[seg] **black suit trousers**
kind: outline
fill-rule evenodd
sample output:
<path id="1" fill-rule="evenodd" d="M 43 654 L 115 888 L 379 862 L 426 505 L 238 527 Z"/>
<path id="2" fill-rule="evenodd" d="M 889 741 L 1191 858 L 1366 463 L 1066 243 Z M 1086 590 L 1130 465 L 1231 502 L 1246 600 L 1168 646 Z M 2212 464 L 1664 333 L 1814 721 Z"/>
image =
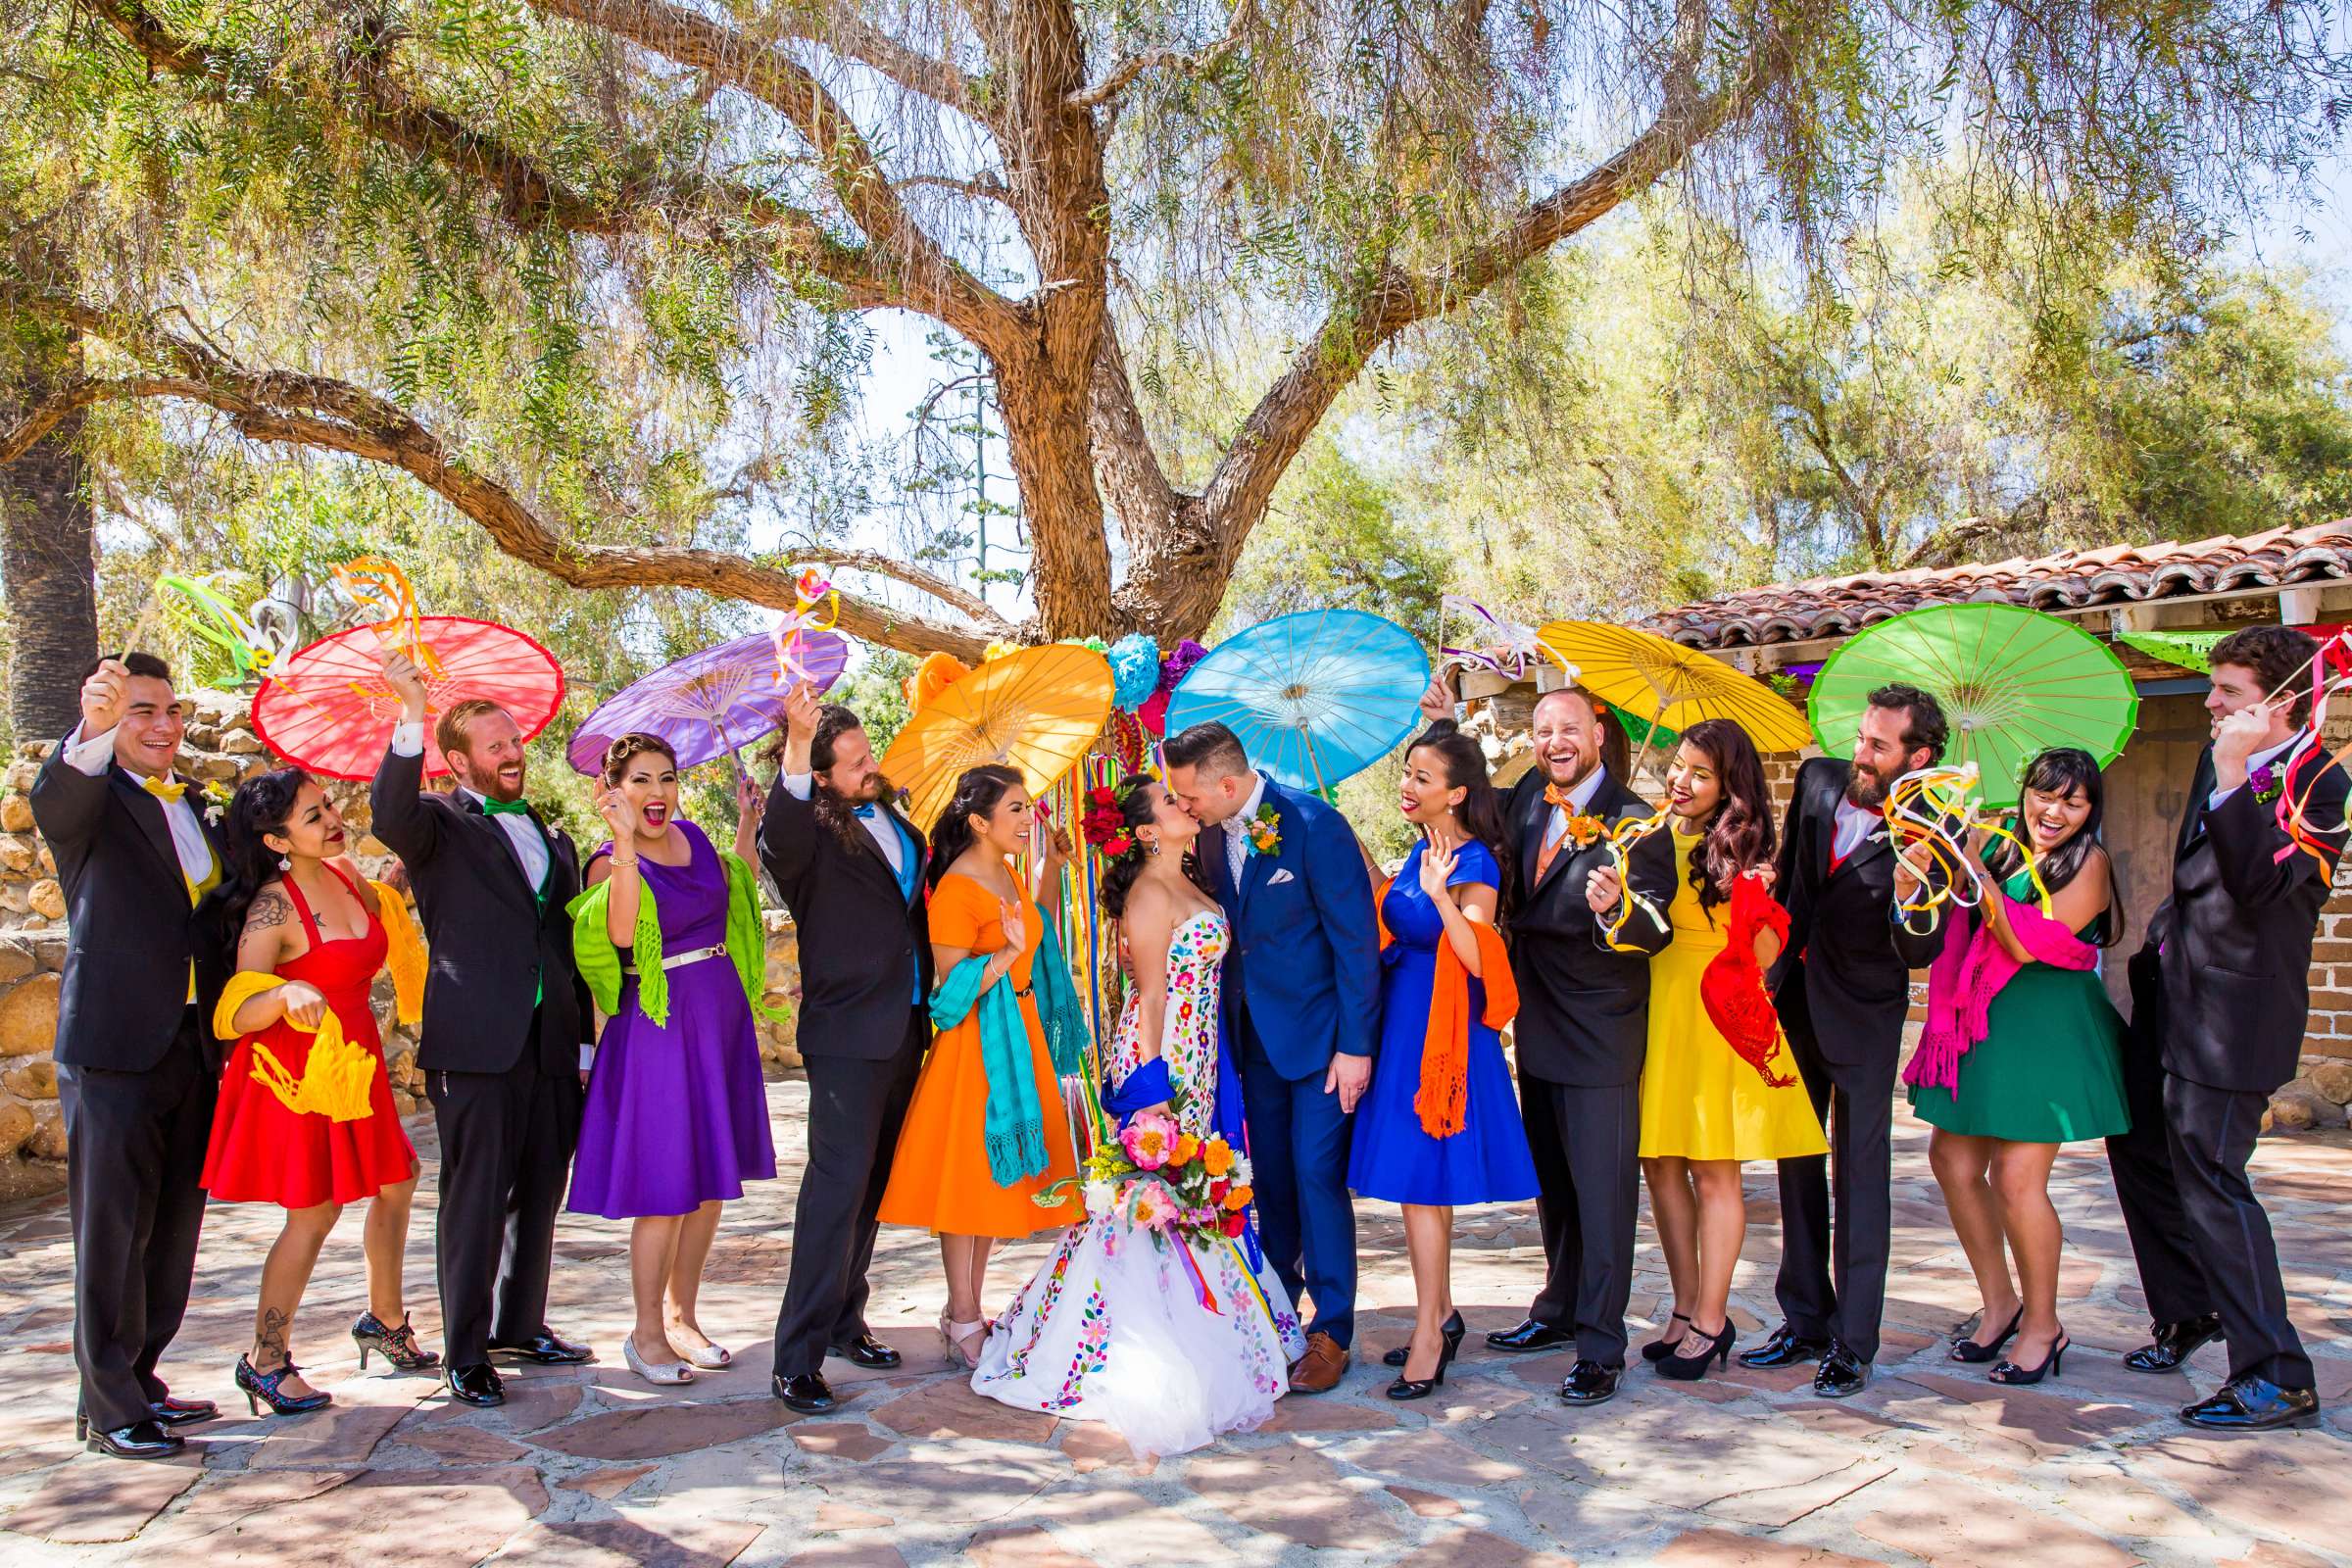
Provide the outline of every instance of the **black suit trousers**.
<path id="1" fill-rule="evenodd" d="M 2157 1325 L 2181 1322 L 2214 1311 L 2214 1295 L 2195 1246 L 2175 1171 L 2166 1108 L 2166 1075 L 2160 1062 L 2160 1031 L 2143 1026 L 2139 1015 L 2161 1007 L 2161 997 L 2148 995 L 2135 986 L 2135 1017 L 2123 1045 L 2123 1070 L 2131 1122 L 2130 1131 L 2105 1140 L 2113 1181 L 2150 1313 Z"/>
<path id="2" fill-rule="evenodd" d="M 139 1071 L 59 1066 L 59 1095 L 68 1137 L 70 1222 L 74 1245 L 74 1350 L 84 1409 L 95 1429 L 110 1430 L 151 1418 L 151 1403 L 169 1394 L 155 1370 L 186 1314 L 206 1200 L 201 1179 L 219 1082 L 193 1006 L 183 1013 L 171 1046 L 153 1067 Z"/>
<path id="3" fill-rule="evenodd" d="M 830 1348 L 846 1345 L 867 1331 L 864 1311 L 869 1294 L 868 1275 L 879 1226 L 878 1212 L 931 1029 L 926 1009 L 911 1008 L 898 1052 L 880 1060 L 819 1054 L 805 1057 L 809 1093 L 807 1126 L 808 1154 L 798 1195 L 789 1273 L 775 1330 L 773 1372 L 787 1378 L 819 1371 Z"/>
<path id="4" fill-rule="evenodd" d="M 2314 1368 L 2290 1321 L 2275 1245 L 2266 1214 L 2245 1174 L 2269 1097 L 2258 1093 L 2216 1088 L 2168 1074 L 2163 1087 L 2163 1125 L 2178 1211 L 2184 1217 L 2188 1247 L 2211 1293 L 2211 1310 L 2218 1312 L 2228 1345 L 2230 1379 L 2256 1375 L 2287 1389 L 2314 1389 Z"/>
<path id="5" fill-rule="evenodd" d="M 564 1196 L 585 1098 L 575 1070 L 550 1071 L 540 1062 L 540 1014 L 534 1014 L 531 1037 L 512 1067 L 503 1072 L 428 1071 L 425 1080 L 440 1141 L 436 1264 L 447 1364 L 460 1367 L 487 1362 L 490 1341 L 515 1345 L 545 1329 L 554 1229 Z"/>
<path id="6" fill-rule="evenodd" d="M 1836 1338 L 1864 1362 L 1874 1360 L 1879 1345 L 1890 1245 L 1890 1151 L 1895 1056 L 1859 1064 L 1835 1064 L 1825 1060 L 1809 1028 L 1788 1030 L 1792 1055 L 1830 1141 L 1830 1154 L 1785 1159 L 1778 1162 L 1783 1231 L 1783 1253 L 1775 1293 L 1785 1319 L 1793 1332 L 1808 1339 Z"/>
<path id="7" fill-rule="evenodd" d="M 1521 1113 L 1539 1179 L 1538 1214 L 1546 1266 L 1544 1285 L 1530 1309 L 1532 1319 L 1575 1334 L 1579 1356 L 1609 1366 L 1623 1365 L 1628 1342 L 1625 1320 L 1631 1295 L 1639 1195 L 1640 1085 L 1585 1086 L 1555 1084 L 1520 1072 Z"/>

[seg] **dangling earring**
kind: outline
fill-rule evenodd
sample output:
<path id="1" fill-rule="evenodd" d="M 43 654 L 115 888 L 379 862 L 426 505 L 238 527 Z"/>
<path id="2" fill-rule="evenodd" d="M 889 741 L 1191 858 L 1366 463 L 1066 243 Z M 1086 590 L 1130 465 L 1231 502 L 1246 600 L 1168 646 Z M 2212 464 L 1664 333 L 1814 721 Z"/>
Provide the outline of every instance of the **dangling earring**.
<path id="1" fill-rule="evenodd" d="M 1147 843 L 1147 853 L 1153 858 L 1161 855 L 1161 847 L 1158 841 L 1154 840 Z"/>
<path id="2" fill-rule="evenodd" d="M 277 868 L 282 871 L 290 871 L 291 867 L 290 857 L 280 857 L 277 861 Z"/>

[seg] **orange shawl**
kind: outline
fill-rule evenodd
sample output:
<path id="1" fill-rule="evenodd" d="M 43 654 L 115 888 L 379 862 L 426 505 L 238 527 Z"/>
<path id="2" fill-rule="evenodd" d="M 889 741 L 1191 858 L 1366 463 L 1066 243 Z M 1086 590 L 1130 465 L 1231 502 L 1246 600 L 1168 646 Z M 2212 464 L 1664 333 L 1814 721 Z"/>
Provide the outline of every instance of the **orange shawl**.
<path id="1" fill-rule="evenodd" d="M 1413 1102 L 1422 1128 L 1433 1138 L 1444 1139 L 1459 1133 L 1465 1125 L 1470 1024 L 1469 972 L 1446 936 L 1437 945 L 1435 974 L 1421 1060 L 1420 1083 Z M 1494 927 L 1482 921 L 1470 921 L 1479 948 L 1486 1002 L 1482 1022 L 1498 1031 L 1515 1017 L 1519 1001 L 1503 939 Z M 1395 940 L 1384 919 L 1380 921 L 1380 947 L 1385 951 Z M 1393 878 L 1376 895 L 1376 913 L 1384 903 Z"/>

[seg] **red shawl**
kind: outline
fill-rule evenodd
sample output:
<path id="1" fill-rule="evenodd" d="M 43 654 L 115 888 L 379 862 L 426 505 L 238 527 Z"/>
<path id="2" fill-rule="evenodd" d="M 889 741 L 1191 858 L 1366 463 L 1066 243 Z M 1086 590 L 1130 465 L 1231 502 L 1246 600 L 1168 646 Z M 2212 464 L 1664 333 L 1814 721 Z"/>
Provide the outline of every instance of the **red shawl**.
<path id="1" fill-rule="evenodd" d="M 1790 917 L 1755 877 L 1743 875 L 1735 879 L 1728 910 L 1729 931 L 1725 949 L 1707 964 L 1700 979 L 1700 998 L 1710 1019 L 1737 1054 L 1758 1072 L 1769 1087 L 1785 1087 L 1798 1082 L 1794 1075 L 1777 1075 L 1772 1064 L 1784 1046 L 1780 1026 L 1755 951 L 1755 937 L 1768 926 L 1787 944 Z"/>

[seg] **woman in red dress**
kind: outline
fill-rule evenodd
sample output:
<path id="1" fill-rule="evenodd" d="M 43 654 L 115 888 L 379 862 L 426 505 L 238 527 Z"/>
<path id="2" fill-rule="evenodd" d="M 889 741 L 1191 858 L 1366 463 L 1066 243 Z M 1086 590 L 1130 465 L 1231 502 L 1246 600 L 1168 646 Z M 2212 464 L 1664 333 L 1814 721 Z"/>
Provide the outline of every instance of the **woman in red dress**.
<path id="1" fill-rule="evenodd" d="M 215 1013 L 215 1033 L 236 1042 L 223 1075 L 202 1180 L 216 1201 L 271 1201 L 286 1209 L 284 1227 L 263 1265 L 253 1350 L 237 1361 L 235 1380 L 251 1405 L 283 1416 L 325 1407 L 330 1397 L 303 1381 L 290 1353 L 293 1318 L 324 1242 L 346 1204 L 371 1199 L 364 1233 L 369 1304 L 351 1329 L 363 1362 L 376 1350 L 401 1371 L 428 1371 L 439 1359 L 416 1343 L 403 1301 L 403 1258 L 418 1163 L 393 1103 L 370 998 L 371 983 L 390 957 L 403 1019 L 413 1019 L 421 991 L 422 952 L 399 893 L 364 879 L 345 857 L 346 833 L 338 811 L 319 784 L 298 768 L 257 776 L 240 787 L 228 808 L 226 915 L 241 924 L 237 971 Z"/>

